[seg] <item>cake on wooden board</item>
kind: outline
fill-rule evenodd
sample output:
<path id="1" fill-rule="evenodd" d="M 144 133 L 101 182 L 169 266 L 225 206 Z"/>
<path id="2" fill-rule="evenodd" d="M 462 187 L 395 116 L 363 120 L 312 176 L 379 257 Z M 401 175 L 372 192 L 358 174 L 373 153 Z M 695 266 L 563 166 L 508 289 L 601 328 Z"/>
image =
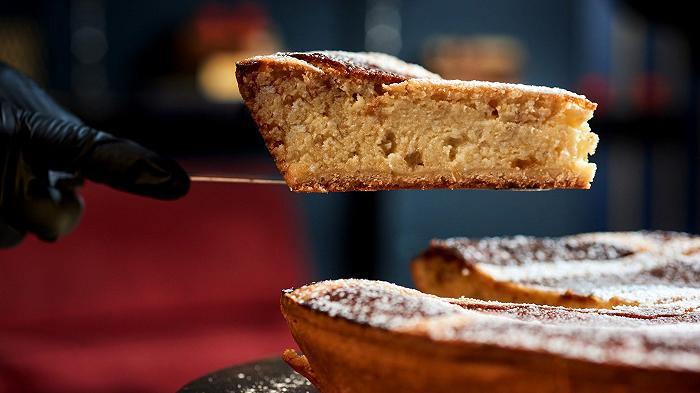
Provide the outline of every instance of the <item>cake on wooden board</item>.
<path id="1" fill-rule="evenodd" d="M 419 66 L 407 63 L 385 54 L 321 51 L 301 53 L 281 53 L 250 58 L 237 63 L 236 75 L 241 93 L 257 124 L 266 144 L 286 182 L 293 191 L 317 192 L 417 188 L 504 188 L 508 189 L 589 188 L 595 173 L 595 164 L 588 163 L 588 156 L 594 153 L 598 140 L 587 124 L 597 106 L 584 97 L 561 89 L 489 82 L 445 80 Z"/>

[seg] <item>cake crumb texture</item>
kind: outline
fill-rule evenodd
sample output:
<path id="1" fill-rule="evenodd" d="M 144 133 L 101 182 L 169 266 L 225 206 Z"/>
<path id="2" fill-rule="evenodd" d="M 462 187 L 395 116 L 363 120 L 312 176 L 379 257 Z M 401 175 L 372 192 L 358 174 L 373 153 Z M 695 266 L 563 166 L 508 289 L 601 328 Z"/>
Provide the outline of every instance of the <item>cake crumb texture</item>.
<path id="1" fill-rule="evenodd" d="M 314 192 L 416 188 L 589 188 L 595 173 L 595 164 L 588 163 L 588 156 L 594 153 L 598 140 L 587 124 L 597 106 L 583 97 L 560 89 L 478 81 L 448 81 L 420 67 L 383 54 L 338 52 L 285 53 L 255 57 L 238 63 L 236 73 L 241 92 L 280 171 L 292 190 Z"/>

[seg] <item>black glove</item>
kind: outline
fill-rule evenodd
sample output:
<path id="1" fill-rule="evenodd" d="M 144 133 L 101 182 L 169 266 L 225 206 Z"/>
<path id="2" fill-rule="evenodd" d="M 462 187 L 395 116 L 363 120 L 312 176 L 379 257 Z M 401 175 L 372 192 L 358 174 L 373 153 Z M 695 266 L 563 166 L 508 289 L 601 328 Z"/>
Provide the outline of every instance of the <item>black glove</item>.
<path id="1" fill-rule="evenodd" d="M 134 143 L 85 126 L 78 118 L 63 109 L 28 77 L 0 62 L 0 247 L 8 247 L 19 243 L 28 231 L 43 240 L 52 241 L 72 230 L 78 222 L 82 212 L 83 202 L 77 191 L 83 177 L 131 193 L 166 200 L 176 199 L 186 194 L 189 188 L 189 177 L 175 161 L 162 157 Z"/>

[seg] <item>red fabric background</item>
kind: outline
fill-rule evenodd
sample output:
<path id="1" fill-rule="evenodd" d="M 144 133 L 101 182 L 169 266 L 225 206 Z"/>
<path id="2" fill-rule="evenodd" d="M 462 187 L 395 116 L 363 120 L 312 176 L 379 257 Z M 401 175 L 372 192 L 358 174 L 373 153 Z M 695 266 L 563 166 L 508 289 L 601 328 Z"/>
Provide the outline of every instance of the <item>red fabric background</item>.
<path id="1" fill-rule="evenodd" d="M 293 196 L 282 186 L 194 184 L 188 197 L 176 202 L 160 202 L 119 193 L 90 183 L 84 191 L 87 208 L 81 224 L 74 233 L 54 244 L 46 244 L 31 238 L 15 249 L 0 251 L 0 392 L 172 392 L 188 381 L 210 371 L 240 362 L 279 354 L 281 349 L 293 344 L 278 308 L 279 290 L 308 281 L 304 240 Z"/>

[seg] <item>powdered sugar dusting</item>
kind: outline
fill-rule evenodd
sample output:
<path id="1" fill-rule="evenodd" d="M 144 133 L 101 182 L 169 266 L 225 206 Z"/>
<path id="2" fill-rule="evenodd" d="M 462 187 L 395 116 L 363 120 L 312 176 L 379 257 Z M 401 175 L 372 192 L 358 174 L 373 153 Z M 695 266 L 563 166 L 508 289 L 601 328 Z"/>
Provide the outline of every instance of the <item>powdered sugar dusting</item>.
<path id="1" fill-rule="evenodd" d="M 188 393 L 201 392 L 252 393 L 318 393 L 309 380 L 292 370 L 280 360 L 270 359 L 236 366 L 218 371 L 192 382 L 179 391 Z"/>
<path id="2" fill-rule="evenodd" d="M 339 317 L 368 325 L 390 329 L 413 324 L 417 320 L 424 318 L 459 313 L 463 310 L 460 307 L 440 300 L 439 298 L 412 290 L 385 283 L 352 279 L 331 281 L 303 287 L 289 294 L 300 304 L 333 317 Z"/>
<path id="3" fill-rule="evenodd" d="M 541 290 L 585 296 L 593 296 L 604 301 L 615 300 L 622 303 L 644 305 L 666 304 L 687 307 L 700 307 L 700 238 L 683 233 L 665 232 L 630 232 L 626 233 L 595 233 L 555 238 L 538 238 L 521 236 L 475 240 L 462 238 L 433 241 L 431 249 L 446 249 L 456 251 L 467 266 L 479 270 L 497 281 L 514 283 Z"/>
<path id="4" fill-rule="evenodd" d="M 441 79 L 439 75 L 433 73 L 418 65 L 405 62 L 393 56 L 382 53 L 374 52 L 357 52 L 335 51 L 320 51 L 315 53 L 317 53 L 347 64 L 351 66 L 374 69 L 414 78 Z"/>
<path id="5" fill-rule="evenodd" d="M 545 352 L 573 359 L 581 359 L 598 363 L 613 363 L 637 366 L 692 370 L 700 370 L 700 325 L 687 323 L 651 324 L 648 320 L 596 315 L 587 315 L 588 318 L 565 318 L 554 323 L 547 320 L 516 320 L 503 316 L 489 316 L 473 312 L 472 315 L 434 319 L 426 321 L 422 328 L 430 338 L 440 341 L 460 341 Z"/>
<path id="6" fill-rule="evenodd" d="M 316 283 L 285 294 L 299 304 L 330 316 L 377 328 L 424 335 L 435 342 L 453 341 L 490 345 L 501 348 L 542 352 L 573 359 L 579 359 L 599 363 L 625 364 L 635 366 L 700 371 L 700 312 L 664 307 L 622 307 L 611 310 L 583 309 L 570 309 L 559 307 L 489 302 L 470 299 L 444 299 L 382 282 L 363 280 L 338 280 Z"/>
<path id="7" fill-rule="evenodd" d="M 559 88 L 487 81 L 474 81 L 446 80 L 418 65 L 405 62 L 393 56 L 381 53 L 371 52 L 318 51 L 311 52 L 282 52 L 264 56 L 257 56 L 247 60 L 247 62 L 264 61 L 271 61 L 279 63 L 285 63 L 302 64 L 317 70 L 324 67 L 317 63 L 313 59 L 325 58 L 342 64 L 349 69 L 360 69 L 371 73 L 390 74 L 415 85 L 427 85 L 431 87 L 442 87 L 469 90 L 478 90 L 485 89 L 503 92 L 514 91 L 520 93 L 526 93 L 538 95 L 549 95 L 570 97 L 583 106 L 593 110 L 596 105 L 587 100 L 585 96 L 581 95 Z"/>
<path id="8" fill-rule="evenodd" d="M 600 261 L 613 260 L 634 254 L 635 249 L 625 245 L 580 239 L 574 236 L 559 238 L 539 238 L 524 236 L 515 236 L 511 237 L 496 237 L 480 239 L 455 238 L 433 241 L 432 246 L 437 247 L 453 248 L 459 252 L 465 260 L 500 266 L 518 266 L 534 262 L 552 262 L 562 260 L 596 260 Z"/>
<path id="9" fill-rule="evenodd" d="M 237 391 L 231 391 L 231 393 L 237 392 L 246 393 L 286 393 L 303 391 L 307 393 L 310 393 L 311 383 L 305 378 L 297 374 L 291 374 L 290 376 L 284 377 L 259 379 L 254 382 L 252 386 L 243 387 L 239 386 Z"/>
<path id="10" fill-rule="evenodd" d="M 469 81 L 457 80 L 416 79 L 409 82 L 416 84 L 428 84 L 439 87 L 442 86 L 453 88 L 460 88 L 468 90 L 473 89 L 490 89 L 504 91 L 517 91 L 540 95 L 554 95 L 574 98 L 580 102 L 584 102 L 591 106 L 591 109 L 595 109 L 596 105 L 590 102 L 585 96 L 568 91 L 564 89 L 554 87 L 529 85 L 510 83 L 471 80 Z"/>

